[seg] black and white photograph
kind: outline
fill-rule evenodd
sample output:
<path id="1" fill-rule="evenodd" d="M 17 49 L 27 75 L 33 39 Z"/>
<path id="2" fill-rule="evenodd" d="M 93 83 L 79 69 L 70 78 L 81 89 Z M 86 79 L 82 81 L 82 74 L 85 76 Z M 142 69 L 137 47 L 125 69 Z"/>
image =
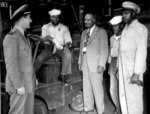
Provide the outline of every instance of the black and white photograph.
<path id="1" fill-rule="evenodd" d="M 150 0 L 0 0 L 0 114 L 150 114 L 150 32 Z"/>

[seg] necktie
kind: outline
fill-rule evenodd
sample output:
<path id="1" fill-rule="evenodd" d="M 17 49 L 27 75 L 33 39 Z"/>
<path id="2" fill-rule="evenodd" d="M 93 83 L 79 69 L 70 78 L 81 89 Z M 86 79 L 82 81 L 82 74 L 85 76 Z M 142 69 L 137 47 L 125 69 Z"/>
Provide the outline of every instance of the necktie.
<path id="1" fill-rule="evenodd" d="M 87 30 L 86 39 L 84 43 L 84 47 L 86 47 L 90 37 L 90 30 L 91 29 Z"/>

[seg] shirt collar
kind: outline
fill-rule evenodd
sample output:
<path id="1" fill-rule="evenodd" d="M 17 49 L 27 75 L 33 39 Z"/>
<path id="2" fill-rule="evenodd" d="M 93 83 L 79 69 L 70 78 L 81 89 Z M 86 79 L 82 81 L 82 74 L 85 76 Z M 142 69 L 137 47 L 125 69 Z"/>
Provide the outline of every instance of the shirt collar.
<path id="1" fill-rule="evenodd" d="M 24 30 L 18 26 L 15 26 L 15 28 L 17 28 L 24 36 Z"/>
<path id="2" fill-rule="evenodd" d="M 60 27 L 61 26 L 60 22 L 57 26 L 53 26 L 53 25 L 50 21 L 50 26 L 56 27 Z"/>
<path id="3" fill-rule="evenodd" d="M 90 30 L 90 37 L 95 27 L 95 24 Z"/>
<path id="4" fill-rule="evenodd" d="M 131 27 L 135 27 L 133 26 L 139 21 L 137 19 L 133 20 L 129 25 L 126 25 L 127 28 Z"/>

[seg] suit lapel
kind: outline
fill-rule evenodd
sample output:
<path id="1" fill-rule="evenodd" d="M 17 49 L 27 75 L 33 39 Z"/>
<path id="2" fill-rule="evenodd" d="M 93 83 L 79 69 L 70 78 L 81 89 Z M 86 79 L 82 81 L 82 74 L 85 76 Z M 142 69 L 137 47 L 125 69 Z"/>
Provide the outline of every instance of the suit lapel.
<path id="1" fill-rule="evenodd" d="M 30 46 L 29 42 L 21 32 L 21 31 L 16 28 L 16 30 L 24 41 L 26 45 L 27 44 L 30 48 Z"/>
<path id="2" fill-rule="evenodd" d="M 98 27 L 96 25 L 95 28 L 93 30 L 89 40 L 87 44 L 87 45 L 90 44 L 95 37 L 95 36 L 97 33 Z M 83 36 L 82 41 L 82 46 L 83 46 L 86 39 L 86 35 L 88 28 L 86 31 L 85 29 L 85 33 L 84 31 L 82 38 Z"/>
<path id="3" fill-rule="evenodd" d="M 95 26 L 94 30 L 93 30 L 89 40 L 87 44 L 90 44 L 95 37 L 95 36 L 97 32 L 97 26 Z"/>
<path id="4" fill-rule="evenodd" d="M 23 40 L 25 44 L 25 48 L 27 49 L 28 53 L 32 54 L 31 53 L 31 48 L 29 40 L 25 38 L 25 37 L 21 32 L 21 31 L 16 28 L 16 30 L 20 36 L 22 40 Z"/>
<path id="5" fill-rule="evenodd" d="M 85 32 L 83 34 L 81 44 L 82 42 L 82 46 L 83 46 L 86 39 L 87 30 L 85 30 Z"/>

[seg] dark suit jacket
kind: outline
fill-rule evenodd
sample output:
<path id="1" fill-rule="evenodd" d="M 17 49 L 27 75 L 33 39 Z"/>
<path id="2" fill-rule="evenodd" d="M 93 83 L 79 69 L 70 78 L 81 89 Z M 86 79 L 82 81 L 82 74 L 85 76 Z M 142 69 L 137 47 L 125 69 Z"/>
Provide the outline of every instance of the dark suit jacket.
<path id="1" fill-rule="evenodd" d="M 91 35 L 86 48 L 87 52 L 86 50 L 87 57 L 87 61 L 89 68 L 90 71 L 93 72 L 97 72 L 97 67 L 100 66 L 104 67 L 105 69 L 105 65 L 107 61 L 108 57 L 108 41 L 107 34 L 105 30 L 96 26 L 95 27 Z M 84 44 L 87 32 L 87 30 L 84 30 L 81 37 L 80 50 L 79 59 L 78 61 L 80 71 L 81 69 L 83 58 L 83 44 Z"/>
<path id="2" fill-rule="evenodd" d="M 6 78 L 6 91 L 8 92 L 12 92 L 12 93 L 16 92 L 17 89 L 23 86 L 25 87 L 25 91 L 28 93 L 32 92 L 34 88 L 34 73 L 32 61 L 32 57 L 30 44 L 29 42 L 20 31 L 16 28 L 14 28 L 14 29 L 10 31 L 11 32 L 7 34 L 3 42 L 4 50 L 4 54 L 6 66 L 7 73 Z"/>

